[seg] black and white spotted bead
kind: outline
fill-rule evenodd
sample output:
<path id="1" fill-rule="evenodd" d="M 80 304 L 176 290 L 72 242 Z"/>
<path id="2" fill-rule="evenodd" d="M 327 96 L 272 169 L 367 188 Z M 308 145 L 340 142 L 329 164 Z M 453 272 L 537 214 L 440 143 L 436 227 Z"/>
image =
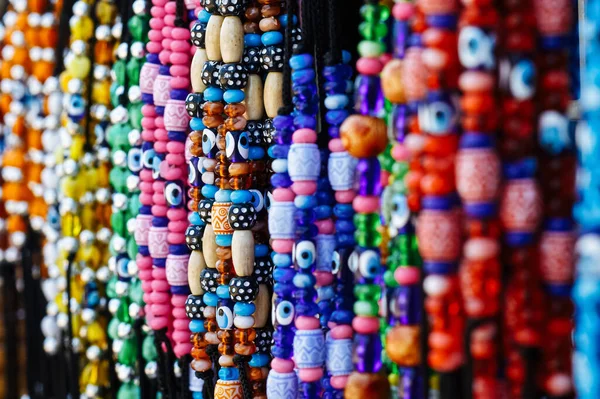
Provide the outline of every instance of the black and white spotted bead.
<path id="1" fill-rule="evenodd" d="M 217 289 L 218 285 L 219 272 L 213 268 L 205 268 L 201 273 L 201 285 L 204 290 L 208 292 L 215 293 Z"/>
<path id="2" fill-rule="evenodd" d="M 219 5 L 218 9 L 221 15 L 226 16 L 237 16 L 241 15 L 244 11 L 246 2 L 245 0 L 219 0 Z"/>
<path id="3" fill-rule="evenodd" d="M 200 201 L 198 207 L 198 212 L 201 218 L 204 222 L 209 224 L 212 223 L 212 208 L 214 200 L 212 199 L 205 198 Z"/>
<path id="4" fill-rule="evenodd" d="M 300 47 L 302 43 L 302 32 L 300 28 L 296 27 L 294 29 L 293 27 L 291 34 L 292 34 L 293 52 L 297 51 Z"/>
<path id="5" fill-rule="evenodd" d="M 263 124 L 262 121 L 247 121 L 246 129 L 248 133 L 249 142 L 250 146 L 258 146 L 263 144 L 262 137 Z"/>
<path id="6" fill-rule="evenodd" d="M 249 74 L 257 74 L 261 72 L 260 51 L 260 47 L 249 47 L 244 50 L 243 62 L 245 65 Z"/>
<path id="7" fill-rule="evenodd" d="M 265 328 L 258 328 L 255 330 L 256 334 L 255 341 L 254 341 L 257 348 L 257 352 L 262 353 L 268 353 L 271 347 L 273 339 L 273 334 L 271 329 Z"/>
<path id="8" fill-rule="evenodd" d="M 222 65 L 219 71 L 219 79 L 220 85 L 223 90 L 239 90 L 245 88 L 247 84 L 248 80 L 248 74 L 246 69 L 244 65 L 240 63 L 229 63 Z"/>
<path id="9" fill-rule="evenodd" d="M 258 284 L 266 284 L 271 282 L 272 278 L 272 274 L 273 266 L 272 261 L 270 257 L 261 257 L 259 258 L 255 258 L 253 273 L 253 275 Z"/>
<path id="10" fill-rule="evenodd" d="M 275 132 L 275 128 L 273 124 L 273 120 L 269 118 L 268 118 L 263 121 L 263 142 L 268 145 L 273 143 L 273 137 Z"/>
<path id="11" fill-rule="evenodd" d="M 203 101 L 203 95 L 200 93 L 190 93 L 186 98 L 185 104 L 187 113 L 191 117 L 197 117 L 202 118 L 203 114 L 202 110 L 201 105 Z"/>
<path id="12" fill-rule="evenodd" d="M 190 225 L 186 230 L 185 235 L 186 239 L 186 243 L 188 247 L 191 251 L 202 250 L 202 239 L 204 231 L 204 226 Z"/>
<path id="13" fill-rule="evenodd" d="M 260 54 L 260 59 L 261 65 L 264 71 L 269 72 L 282 71 L 284 64 L 284 51 L 282 47 L 273 45 L 262 48 Z"/>
<path id="14" fill-rule="evenodd" d="M 219 71 L 223 62 L 217 61 L 207 61 L 204 65 L 202 69 L 201 76 L 202 82 L 207 86 L 219 86 Z"/>
<path id="15" fill-rule="evenodd" d="M 230 207 L 228 214 L 228 219 L 231 227 L 235 230 L 248 230 L 252 228 L 256 223 L 257 217 L 255 208 L 250 204 L 235 204 Z"/>
<path id="16" fill-rule="evenodd" d="M 253 302 L 258 294 L 258 285 L 256 281 L 253 277 L 235 277 L 230 280 L 229 286 L 229 290 L 230 296 L 234 301 L 239 302 Z"/>
<path id="17" fill-rule="evenodd" d="M 185 309 L 187 317 L 192 320 L 196 320 L 203 319 L 203 313 L 206 307 L 206 306 L 201 295 L 196 296 L 194 295 L 189 295 L 186 301 L 185 305 Z"/>
<path id="18" fill-rule="evenodd" d="M 205 46 L 206 28 L 206 24 L 200 22 L 196 22 L 193 26 L 190 31 L 191 41 L 193 45 L 199 48 L 204 48 Z"/>
<path id="19" fill-rule="evenodd" d="M 218 14 L 218 6 L 221 1 L 222 0 L 201 0 L 201 3 L 203 7 L 208 13 L 213 14 Z"/>

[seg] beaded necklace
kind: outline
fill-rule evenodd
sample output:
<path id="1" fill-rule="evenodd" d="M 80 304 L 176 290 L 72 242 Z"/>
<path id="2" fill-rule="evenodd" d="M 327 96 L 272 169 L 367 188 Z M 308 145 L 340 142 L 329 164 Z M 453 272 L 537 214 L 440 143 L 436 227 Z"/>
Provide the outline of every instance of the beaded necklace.
<path id="1" fill-rule="evenodd" d="M 377 157 L 387 146 L 386 123 L 380 118 L 384 116 L 384 100 L 380 85 L 379 74 L 384 66 L 378 57 L 383 53 L 383 48 L 379 47 L 361 57 L 357 62 L 357 70 L 359 74 L 356 85 L 355 109 L 359 114 L 348 117 L 340 128 L 340 135 L 344 146 L 350 155 L 358 159 L 357 170 L 358 191 L 353 203 L 356 241 L 358 245 L 348 261 L 349 268 L 355 275 L 356 288 L 354 292 L 357 300 L 354 306 L 355 316 L 352 323 L 355 333 L 354 346 L 354 359 L 355 370 L 350 376 L 345 389 L 345 396 L 359 398 L 374 397 L 382 398 L 390 396 L 390 387 L 387 377 L 380 373 L 382 366 L 382 345 L 379 333 L 379 301 L 381 293 L 379 283 L 382 273 L 380 249 L 381 240 L 378 196 L 381 192 L 381 186 L 379 182 L 380 166 Z M 388 29 L 385 24 L 389 15 L 389 9 L 369 0 L 360 10 L 365 22 L 361 27 L 361 33 L 366 40 L 380 40 Z"/>
<path id="2" fill-rule="evenodd" d="M 550 4 L 535 0 L 534 7 L 538 29 L 541 35 L 540 84 L 538 92 L 541 111 L 538 121 L 538 139 L 542 152 L 540 159 L 540 181 L 544 200 L 544 225 L 539 244 L 539 256 L 541 279 L 545 287 L 547 298 L 544 333 L 541 344 L 542 351 L 541 388 L 550 397 L 568 396 L 573 394 L 571 367 L 572 348 L 570 344 L 572 308 L 570 290 L 573 277 L 575 240 L 572 217 L 572 210 L 575 199 L 575 182 L 576 160 L 572 147 L 567 110 L 570 104 L 570 92 L 569 59 L 573 12 L 571 1 L 560 1 Z"/>

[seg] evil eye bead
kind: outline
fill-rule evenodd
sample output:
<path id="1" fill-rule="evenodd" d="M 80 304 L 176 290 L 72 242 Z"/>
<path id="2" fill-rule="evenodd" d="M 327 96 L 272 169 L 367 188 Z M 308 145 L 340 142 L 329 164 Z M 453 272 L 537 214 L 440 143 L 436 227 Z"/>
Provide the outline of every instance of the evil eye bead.
<path id="1" fill-rule="evenodd" d="M 376 251 L 372 250 L 366 250 L 360 254 L 358 261 L 358 269 L 360 273 L 363 277 L 371 279 L 376 277 L 378 275 L 380 268 L 380 255 Z"/>
<path id="2" fill-rule="evenodd" d="M 250 191 L 249 189 L 251 196 L 252 194 L 251 205 L 253 206 L 257 213 L 263 210 L 265 205 L 265 199 L 264 195 L 260 191 L 255 189 L 251 189 Z"/>
<path id="3" fill-rule="evenodd" d="M 131 171 L 135 173 L 139 172 L 142 168 L 142 153 L 141 149 L 135 147 L 130 149 L 127 155 L 127 165 L 130 171 Z"/>
<path id="4" fill-rule="evenodd" d="M 257 74 L 261 71 L 260 52 L 260 48 L 256 47 L 247 47 L 244 52 L 243 58 L 243 62 L 246 67 L 248 74 Z"/>
<path id="5" fill-rule="evenodd" d="M 198 250 L 202 250 L 202 239 L 204 231 L 204 227 L 196 225 L 190 225 L 186 230 L 185 235 L 186 243 L 189 249 L 193 251 Z"/>
<path id="6" fill-rule="evenodd" d="M 248 204 L 234 204 L 229 208 L 228 217 L 229 223 L 231 227 L 235 230 L 249 230 L 255 225 L 257 220 L 256 211 L 252 205 Z"/>
<path id="7" fill-rule="evenodd" d="M 142 158 L 142 164 L 144 168 L 148 169 L 152 169 L 153 167 L 153 160 L 155 156 L 155 152 L 152 148 L 147 150 L 143 151 Z"/>
<path id="8" fill-rule="evenodd" d="M 176 182 L 169 182 L 165 188 L 165 198 L 167 202 L 170 206 L 177 207 L 182 205 L 184 201 L 184 192 L 180 184 Z"/>
<path id="9" fill-rule="evenodd" d="M 202 117 L 202 112 L 201 105 L 203 98 L 202 94 L 196 93 L 190 93 L 186 98 L 185 103 L 185 107 L 187 112 L 190 117 Z"/>
<path id="10" fill-rule="evenodd" d="M 185 309 L 187 317 L 192 320 L 198 320 L 203 318 L 203 313 L 206 307 L 206 306 L 201 296 L 189 295 L 186 301 L 185 305 Z"/>
<path id="11" fill-rule="evenodd" d="M 230 280 L 229 287 L 229 292 L 232 299 L 237 302 L 244 302 L 246 303 L 254 301 L 258 293 L 258 285 L 256 281 L 253 277 L 235 277 Z"/>
<path id="12" fill-rule="evenodd" d="M 207 86 L 218 86 L 219 78 L 219 70 L 221 67 L 222 63 L 218 61 L 207 61 L 204 65 L 202 69 L 201 76 L 202 82 Z"/>
<path id="13" fill-rule="evenodd" d="M 193 26 L 190 31 L 191 37 L 191 41 L 193 45 L 200 48 L 204 48 L 205 44 L 205 39 L 206 27 L 203 23 L 198 22 L 193 25 Z"/>
<path id="14" fill-rule="evenodd" d="M 216 133 L 214 130 L 207 128 L 203 129 L 202 146 L 203 152 L 208 158 L 213 158 L 216 154 L 217 150 L 216 143 Z"/>
<path id="15" fill-rule="evenodd" d="M 216 269 L 210 268 L 205 268 L 201 274 L 201 285 L 205 292 L 216 293 L 218 284 L 219 273 Z"/>
<path id="16" fill-rule="evenodd" d="M 194 187 L 198 187 L 200 184 L 200 179 L 201 175 L 198 172 L 197 168 L 198 158 L 193 157 L 191 160 L 188 167 L 188 184 Z"/>
<path id="17" fill-rule="evenodd" d="M 410 217 L 410 210 L 409 210 L 406 196 L 401 194 L 397 194 L 392 196 L 391 219 L 391 224 L 394 228 L 399 229 L 406 225 Z"/>
<path id="18" fill-rule="evenodd" d="M 212 208 L 214 201 L 213 199 L 206 199 L 206 198 L 201 200 L 198 206 L 198 212 L 201 218 L 204 222 L 209 224 L 212 223 Z"/>
<path id="19" fill-rule="evenodd" d="M 513 97 L 519 100 L 526 100 L 532 98 L 535 92 L 536 72 L 535 66 L 531 60 L 525 59 L 517 62 L 510 70 L 508 77 L 508 84 L 509 90 Z"/>
<path id="20" fill-rule="evenodd" d="M 77 121 L 84 117 L 85 109 L 85 100 L 81 95 L 77 94 L 72 94 L 69 99 L 66 109 L 68 114 L 70 118 Z"/>
<path id="21" fill-rule="evenodd" d="M 277 305 L 275 309 L 275 319 L 279 325 L 286 326 L 290 325 L 294 321 L 295 311 L 293 304 L 289 301 L 283 301 Z"/>
<path id="22" fill-rule="evenodd" d="M 240 63 L 230 63 L 222 65 L 219 71 L 219 80 L 221 88 L 225 90 L 239 90 L 245 88 L 247 84 L 248 78 L 248 73 L 244 65 Z"/>
<path id="23" fill-rule="evenodd" d="M 337 275 L 341 268 L 341 259 L 340 255 L 338 251 L 334 251 L 332 255 L 332 268 L 331 272 L 333 275 Z"/>
<path id="24" fill-rule="evenodd" d="M 494 49 L 495 39 L 492 35 L 488 35 L 480 28 L 472 26 L 468 26 L 461 29 L 458 40 L 458 53 L 461 64 L 467 68 L 473 69 L 478 68 L 492 69 L 495 65 Z"/>
<path id="25" fill-rule="evenodd" d="M 273 45 L 271 46 L 267 46 L 261 49 L 260 54 L 260 60 L 262 68 L 266 72 L 271 72 L 280 71 L 283 69 L 284 61 L 284 51 L 282 47 L 277 45 Z"/>
<path id="26" fill-rule="evenodd" d="M 217 310 L 216 318 L 219 328 L 224 329 L 230 329 L 233 325 L 233 312 L 229 307 L 225 306 L 220 306 Z"/>
<path id="27" fill-rule="evenodd" d="M 541 114 L 539 121 L 539 137 L 540 145 L 550 154 L 556 155 L 567 149 L 570 145 L 569 130 L 569 121 L 564 115 L 556 111 L 546 111 Z"/>
<path id="28" fill-rule="evenodd" d="M 442 135 L 454 132 L 453 131 L 456 123 L 456 108 L 448 101 L 441 100 L 439 101 L 433 101 L 419 108 L 418 116 L 419 122 L 424 131 L 434 135 Z"/>
<path id="29" fill-rule="evenodd" d="M 300 268 L 305 269 L 310 267 L 314 264 L 316 256 L 316 248 L 314 243 L 310 241 L 301 241 L 296 245 L 295 250 L 295 259 L 297 264 Z"/>
<path id="30" fill-rule="evenodd" d="M 217 2 L 219 3 L 218 9 L 219 13 L 224 16 L 239 16 L 244 11 L 246 0 L 221 0 Z"/>
<path id="31" fill-rule="evenodd" d="M 229 131 L 226 135 L 226 154 L 231 162 L 242 162 L 248 160 L 249 148 L 248 132 L 233 131 Z"/>

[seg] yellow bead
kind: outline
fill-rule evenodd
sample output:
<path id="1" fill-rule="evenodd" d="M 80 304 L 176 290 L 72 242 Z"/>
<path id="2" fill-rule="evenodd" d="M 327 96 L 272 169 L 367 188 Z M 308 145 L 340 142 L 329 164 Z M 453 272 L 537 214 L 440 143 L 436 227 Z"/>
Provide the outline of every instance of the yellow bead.
<path id="1" fill-rule="evenodd" d="M 96 345 L 100 347 L 105 346 L 107 340 L 105 331 L 98 321 L 94 321 L 89 325 L 87 327 L 87 339 L 91 345 Z"/>
<path id="2" fill-rule="evenodd" d="M 111 24 L 115 17 L 115 8 L 110 2 L 102 1 L 97 3 L 96 8 L 96 14 L 98 18 L 99 23 L 107 25 Z"/>
<path id="3" fill-rule="evenodd" d="M 70 150 L 70 158 L 75 159 L 73 160 L 78 160 L 83 156 L 84 152 L 85 139 L 83 136 L 77 135 L 72 138 L 73 139 Z"/>
<path id="4" fill-rule="evenodd" d="M 398 375 L 396 374 L 390 374 L 388 377 L 389 382 L 391 386 L 397 386 L 399 379 Z"/>
<path id="5" fill-rule="evenodd" d="M 74 77 L 66 70 L 60 74 L 59 79 L 60 85 L 62 92 L 68 92 L 68 82 Z"/>
<path id="6" fill-rule="evenodd" d="M 80 55 L 73 57 L 73 58 L 66 67 L 66 71 L 73 77 L 81 80 L 86 79 L 89 75 L 90 70 L 91 66 L 91 62 L 87 56 L 83 55 Z"/>
<path id="7" fill-rule="evenodd" d="M 78 188 L 77 179 L 70 177 L 64 177 L 61 182 L 61 188 L 62 194 L 66 197 L 77 200 L 80 196 Z"/>
<path id="8" fill-rule="evenodd" d="M 71 25 L 71 41 L 78 40 L 82 40 L 86 42 L 90 39 L 94 33 L 94 27 L 93 22 L 90 17 L 86 16 L 79 17 L 75 16 Z"/>
<path id="9" fill-rule="evenodd" d="M 96 82 L 93 84 L 92 97 L 94 103 L 108 105 L 110 104 L 110 90 L 111 82 L 108 80 L 100 82 Z"/>

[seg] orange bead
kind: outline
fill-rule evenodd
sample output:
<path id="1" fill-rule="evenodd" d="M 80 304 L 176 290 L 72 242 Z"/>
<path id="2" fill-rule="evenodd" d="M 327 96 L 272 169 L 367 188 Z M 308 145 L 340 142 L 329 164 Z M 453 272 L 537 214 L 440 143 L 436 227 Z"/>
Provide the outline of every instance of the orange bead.
<path id="1" fill-rule="evenodd" d="M 454 180 L 443 175 L 435 173 L 428 173 L 422 178 L 420 185 L 422 192 L 427 195 L 445 195 L 451 193 L 454 189 Z"/>
<path id="2" fill-rule="evenodd" d="M 450 134 L 443 136 L 428 136 L 425 142 L 424 151 L 429 154 L 440 156 L 450 155 L 456 153 L 458 148 L 458 136 L 454 134 Z"/>
<path id="3" fill-rule="evenodd" d="M 357 158 L 367 158 L 376 156 L 385 150 L 387 143 L 387 129 L 384 121 L 378 118 L 362 115 L 352 115 L 344 121 L 340 128 L 340 135 L 344 146 L 351 155 Z"/>

